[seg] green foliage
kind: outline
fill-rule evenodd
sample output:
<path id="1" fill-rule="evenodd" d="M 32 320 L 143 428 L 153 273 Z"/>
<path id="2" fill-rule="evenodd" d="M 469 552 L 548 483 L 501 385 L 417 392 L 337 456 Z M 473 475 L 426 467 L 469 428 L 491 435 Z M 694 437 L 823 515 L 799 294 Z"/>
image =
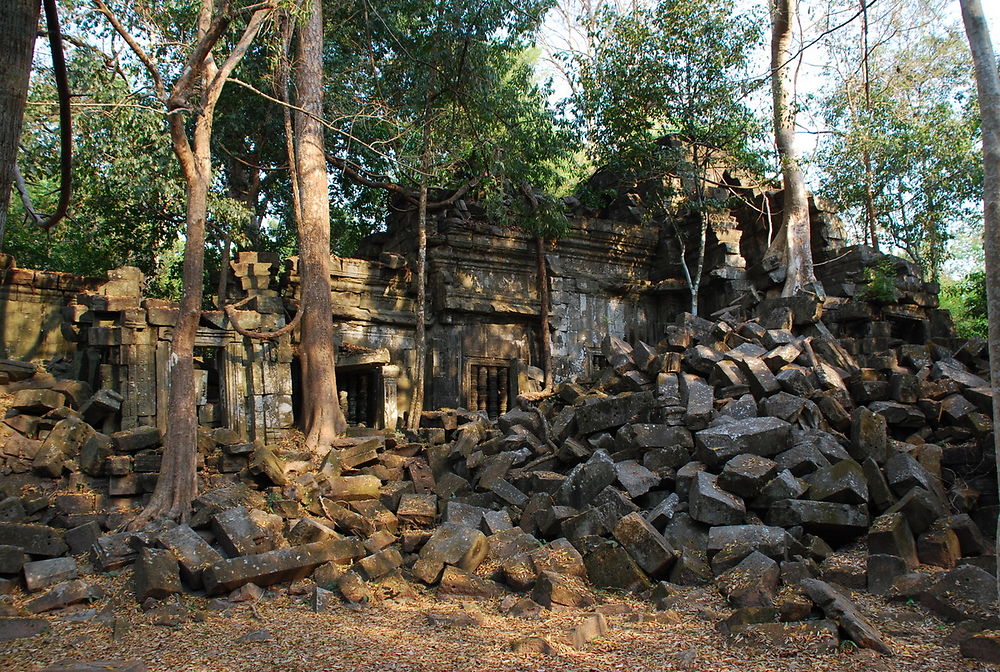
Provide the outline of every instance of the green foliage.
<path id="1" fill-rule="evenodd" d="M 74 117 L 74 191 L 68 218 L 47 235 L 25 219 L 19 196 L 12 198 L 4 249 L 14 255 L 19 265 L 99 276 L 110 268 L 126 264 L 140 267 L 147 275 L 155 273 L 157 256 L 174 242 L 183 221 L 183 193 L 175 160 L 165 140 L 163 117 L 155 111 L 156 100 L 135 91 L 95 51 L 75 47 L 68 52 L 70 82 L 77 106 Z M 29 95 L 18 161 L 37 212 L 51 212 L 58 198 L 58 117 L 51 75 L 44 67 L 36 69 Z"/>
<path id="2" fill-rule="evenodd" d="M 865 286 L 858 296 L 865 301 L 878 304 L 890 304 L 899 298 L 895 283 L 897 275 L 895 266 L 891 259 L 885 258 L 873 265 L 866 268 L 864 276 Z"/>
<path id="3" fill-rule="evenodd" d="M 959 336 L 963 338 L 988 338 L 988 325 L 986 283 L 985 271 L 976 271 L 969 274 L 957 281 L 944 286 L 941 295 L 941 307 L 950 310 Z"/>
<path id="4" fill-rule="evenodd" d="M 761 38 L 761 19 L 750 14 L 735 14 L 733 2 L 702 0 L 662 0 L 653 6 L 624 13 L 605 8 L 598 13 L 590 37 L 594 45 L 593 56 L 577 55 L 571 59 L 575 93 L 571 101 L 576 111 L 578 125 L 587 138 L 594 161 L 642 178 L 687 167 L 702 181 L 707 180 L 716 161 L 760 162 L 754 146 L 763 129 L 745 103 L 750 87 L 746 76 L 752 50 Z M 658 141 L 666 135 L 681 141 L 670 146 Z"/>
<path id="5" fill-rule="evenodd" d="M 815 161 L 822 172 L 821 194 L 858 223 L 865 220 L 870 206 L 877 224 L 879 241 L 900 250 L 923 269 L 929 277 L 936 278 L 947 255 L 947 244 L 957 229 L 976 225 L 980 217 L 981 160 L 976 158 L 981 140 L 970 57 L 960 28 L 936 17 L 934 2 L 930 6 L 902 3 L 912 13 L 903 15 L 895 5 L 871 29 L 883 31 L 869 36 L 873 46 L 868 62 L 871 81 L 866 86 L 859 63 L 856 34 L 834 48 L 833 82 L 820 100 L 821 114 L 832 132 L 822 135 Z"/>

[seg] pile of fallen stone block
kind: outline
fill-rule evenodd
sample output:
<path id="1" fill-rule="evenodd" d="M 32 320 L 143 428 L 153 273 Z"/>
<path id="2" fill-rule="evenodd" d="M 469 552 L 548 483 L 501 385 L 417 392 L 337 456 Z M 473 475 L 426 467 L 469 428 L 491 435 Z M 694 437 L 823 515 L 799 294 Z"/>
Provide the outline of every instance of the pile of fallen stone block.
<path id="1" fill-rule="evenodd" d="M 821 301 L 773 299 L 759 305 L 755 316 L 725 313 L 712 320 L 682 314 L 655 346 L 606 338 L 602 350 L 608 365 L 592 381 L 565 383 L 537 402 L 524 399 L 494 423 L 479 413 L 446 410 L 425 412 L 421 431 L 404 436 L 362 429 L 343 439 L 316 465 L 274 448 L 253 443 L 225 455 L 247 455 L 245 467 L 221 469 L 226 457 L 214 453 L 211 486 L 197 500 L 189 523 L 160 522 L 140 531 L 78 537 L 78 531 L 16 521 L 0 524 L 6 557 L 0 573 L 15 573 L 46 609 L 96 597 L 64 554 L 86 552 L 97 571 L 113 571 L 133 564 L 136 598 L 149 604 L 183 590 L 232 597 L 312 576 L 312 607 L 320 611 L 335 598 L 355 603 L 422 585 L 444 594 L 497 598 L 513 613 L 595 605 L 601 589 L 637 592 L 667 610 L 684 598 L 680 586 L 714 585 L 733 609 L 719 627 L 735 635 L 780 638 L 802 632 L 835 646 L 841 636 L 886 653 L 890 649 L 850 598 L 850 590 L 867 590 L 899 600 L 916 600 L 947 621 L 963 621 L 962 651 L 977 657 L 995 657 L 998 643 L 986 630 L 997 627 L 995 559 L 986 534 L 994 529 L 998 506 L 984 344 L 944 339 L 922 344 L 907 343 L 876 319 L 863 336 L 837 336 L 823 323 Z M 106 460 L 130 451 L 109 450 Z"/>

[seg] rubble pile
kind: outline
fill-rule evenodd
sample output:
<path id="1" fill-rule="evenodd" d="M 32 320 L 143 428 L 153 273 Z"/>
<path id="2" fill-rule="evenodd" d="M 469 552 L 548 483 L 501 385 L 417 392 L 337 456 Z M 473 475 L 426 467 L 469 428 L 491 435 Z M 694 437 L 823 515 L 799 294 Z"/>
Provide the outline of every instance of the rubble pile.
<path id="1" fill-rule="evenodd" d="M 35 595 L 28 610 L 39 612 L 99 597 L 79 575 L 76 557 L 85 552 L 98 572 L 133 565 L 136 599 L 150 605 L 183 589 L 240 598 L 265 586 L 313 577 L 312 605 L 319 611 L 337 597 L 356 603 L 418 583 L 444 594 L 497 598 L 513 613 L 596 605 L 601 588 L 641 593 L 663 610 L 684 599 L 682 585 L 714 585 L 732 608 L 720 628 L 741 635 L 805 632 L 836 647 L 839 635 L 886 654 L 888 645 L 848 596 L 859 588 L 900 600 L 916 600 L 946 620 L 997 628 L 995 560 L 985 534 L 995 528 L 997 504 L 985 343 L 947 339 L 912 344 L 897 319 L 877 320 L 837 302 L 828 327 L 820 300 L 765 299 L 750 316 L 735 308 L 707 320 L 684 313 L 654 346 L 607 337 L 602 347 L 607 366 L 591 381 L 563 383 L 544 399 L 524 399 L 492 424 L 483 414 L 454 410 L 424 412 L 422 431 L 406 436 L 356 429 L 317 464 L 259 443 L 239 443 L 228 429 L 203 434 L 206 484 L 186 525 L 163 521 L 140 532 L 119 532 L 114 500 L 147 492 L 155 478 L 160 436 L 148 427 L 105 435 L 95 431 L 94 400 L 113 398 L 108 391 L 27 388 L 14 394 L 3 468 L 56 478 L 78 465 L 69 482 L 82 492 L 42 497 L 10 492 L 0 505 L 0 572 Z M 996 643 L 966 624 L 965 652 L 996 651 Z"/>

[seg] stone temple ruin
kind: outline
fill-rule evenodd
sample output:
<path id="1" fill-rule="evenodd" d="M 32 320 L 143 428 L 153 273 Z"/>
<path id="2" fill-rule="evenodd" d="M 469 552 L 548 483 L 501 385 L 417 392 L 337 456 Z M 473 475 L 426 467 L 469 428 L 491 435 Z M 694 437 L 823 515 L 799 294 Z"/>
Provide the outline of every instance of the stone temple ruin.
<path id="1" fill-rule="evenodd" d="M 205 312 L 198 335 L 201 491 L 188 524 L 161 522 L 136 532 L 120 532 L 155 487 L 166 423 L 167 357 L 177 306 L 142 296 L 142 276 L 133 268 L 116 269 L 100 280 L 8 267 L 0 287 L 1 374 L 11 407 L 0 427 L 0 593 L 26 589 L 28 612 L 42 613 L 101 597 L 99 587 L 81 577 L 76 557 L 86 556 L 99 572 L 132 566 L 136 598 L 166 623 L 183 621 L 186 613 L 166 600 L 176 592 L 230 596 L 312 576 L 311 606 L 319 612 L 335 597 L 356 603 L 417 584 L 448 594 L 503 598 L 502 607 L 518 614 L 563 605 L 587 609 L 600 599 L 591 588 L 635 591 L 665 610 L 683 599 L 685 586 L 714 584 L 733 610 L 719 626 L 748 640 L 781 641 L 799 635 L 818 647 L 837 647 L 841 637 L 885 653 L 891 648 L 847 595 L 857 589 L 919 603 L 945 619 L 998 627 L 991 536 L 998 508 L 985 343 L 956 339 L 949 315 L 937 307 L 937 290 L 904 261 L 845 244 L 837 218 L 818 202 L 812 203 L 814 255 L 826 298 L 778 297 L 782 270 L 764 264 L 770 212 L 780 212 L 780 194 L 746 191 L 742 206 L 709 217 L 700 317 L 691 314 L 676 232 L 694 224 L 648 214 L 640 189 L 620 189 L 596 207 L 572 201 L 571 231 L 549 249 L 555 389 L 535 403 L 517 401 L 540 383 L 534 240 L 517 228 L 491 222 L 482 208 L 462 201 L 432 217 L 428 238 L 428 401 L 419 432 L 394 432 L 409 409 L 414 333 L 414 221 L 399 212 L 351 258 L 332 258 L 333 307 L 339 342 L 338 381 L 350 431 L 319 463 L 279 443 L 294 425 L 299 393 L 294 337 L 263 343 L 242 338 L 222 312 Z M 279 328 L 295 310 L 299 288 L 296 262 L 245 251 L 229 266 L 226 303 L 241 302 L 236 318 L 245 330 Z M 995 660 L 1000 643 L 971 629 L 960 639 L 965 654 Z M 580 647 L 607 626 L 598 612 L 567 640 Z M 891 275 L 889 296 L 865 292 L 875 268 Z"/>

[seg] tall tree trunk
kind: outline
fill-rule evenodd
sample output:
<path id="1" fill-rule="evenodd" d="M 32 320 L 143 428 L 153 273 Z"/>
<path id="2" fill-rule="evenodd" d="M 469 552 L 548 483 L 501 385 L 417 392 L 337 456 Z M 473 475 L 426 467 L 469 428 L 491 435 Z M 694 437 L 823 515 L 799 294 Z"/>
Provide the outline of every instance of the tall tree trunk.
<path id="1" fill-rule="evenodd" d="M 346 431 L 346 421 L 340 405 L 336 384 L 336 348 L 332 318 L 330 271 L 330 227 L 329 200 L 322 119 L 323 72 L 322 67 L 323 32 L 321 0 L 310 0 L 310 14 L 299 30 L 298 57 L 295 70 L 298 108 L 294 115 L 297 144 L 295 155 L 301 213 L 298 225 L 302 298 L 300 308 L 303 312 L 300 345 L 303 404 L 303 430 L 306 435 L 306 447 L 315 452 L 329 447 L 334 439 Z"/>
<path id="2" fill-rule="evenodd" d="M 997 70 L 997 62 L 980 0 L 960 0 L 963 18 L 974 61 L 983 136 L 984 164 L 984 242 L 988 315 L 989 354 L 993 405 L 994 426 L 1000 426 L 1000 339 L 1000 77 Z M 1000 476 L 1000 432 L 994 432 L 995 465 Z M 1000 521 L 998 521 L 997 536 L 997 551 L 1000 556 Z M 1000 583 L 998 583 L 998 600 L 1000 600 Z"/>
<path id="3" fill-rule="evenodd" d="M 546 255 L 546 242 L 543 236 L 536 236 L 536 278 L 540 307 L 540 335 L 542 367 L 544 372 L 544 378 L 543 389 L 547 391 L 553 387 L 554 381 L 550 326 L 551 299 L 550 294 Z"/>
<path id="4" fill-rule="evenodd" d="M 0 245 L 6 223 L 19 139 L 21 131 L 31 69 L 34 43 L 37 31 L 41 0 L 4 0 L 0 5 L 0 62 Z"/>
<path id="5" fill-rule="evenodd" d="M 424 403 L 426 363 L 426 263 L 428 186 L 429 150 L 425 148 L 422 163 L 422 174 L 419 191 L 418 210 L 417 289 L 417 297 L 415 309 L 415 358 L 413 383 L 407 427 L 411 430 L 419 429 Z"/>
<path id="6" fill-rule="evenodd" d="M 215 107 L 226 80 L 246 53 L 270 12 L 262 9 L 253 14 L 240 38 L 220 68 L 212 55 L 212 49 L 230 25 L 230 15 L 215 17 L 213 0 L 203 0 L 199 15 L 198 38 L 193 57 L 167 97 L 158 72 L 138 45 L 106 7 L 101 10 L 144 62 L 156 81 L 158 93 L 168 104 L 168 121 L 173 151 L 182 169 L 186 188 L 186 234 L 184 259 L 182 269 L 182 294 L 178 322 L 175 326 L 168 365 L 170 385 L 166 412 L 169 417 L 160 472 L 151 500 L 129 527 L 139 528 L 155 518 L 166 517 L 186 521 L 190 514 L 190 505 L 197 493 L 197 413 L 194 374 L 194 349 L 203 298 L 204 246 L 209 194 L 212 177 L 211 144 Z M 189 139 L 181 108 L 186 106 L 198 79 L 201 83 L 200 112 L 194 125 L 193 138 Z"/>
<path id="7" fill-rule="evenodd" d="M 782 296 L 792 296 L 817 284 L 813 266 L 807 194 L 795 142 L 795 115 L 791 69 L 791 50 L 792 32 L 797 10 L 797 0 L 776 0 L 772 13 L 771 69 L 775 138 L 783 175 L 784 204 L 782 218 L 785 240 L 786 276 Z"/>

